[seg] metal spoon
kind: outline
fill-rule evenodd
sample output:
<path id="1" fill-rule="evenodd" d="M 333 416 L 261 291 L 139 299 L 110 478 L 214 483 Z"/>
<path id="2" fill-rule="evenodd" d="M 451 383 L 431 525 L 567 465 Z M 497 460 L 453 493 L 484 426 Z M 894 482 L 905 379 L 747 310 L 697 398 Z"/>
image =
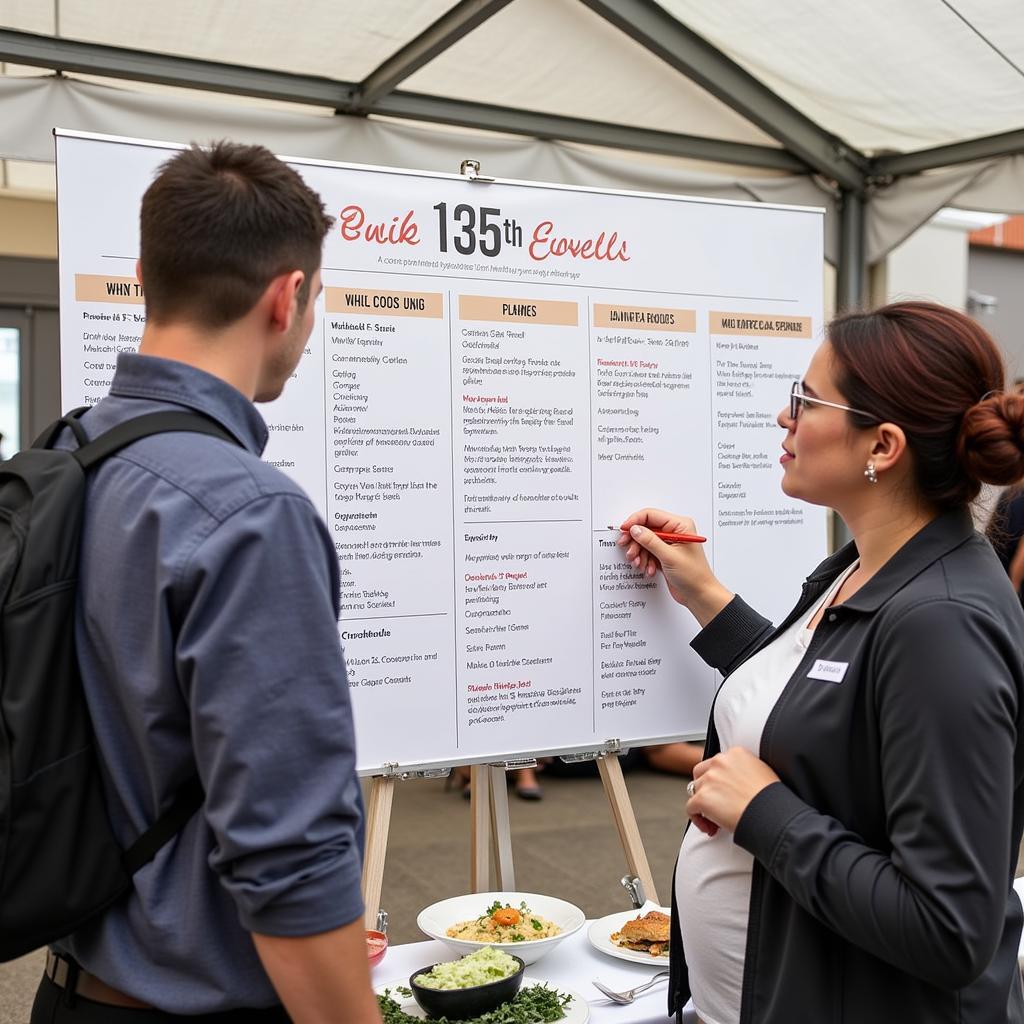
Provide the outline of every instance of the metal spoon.
<path id="1" fill-rule="evenodd" d="M 647 983 L 622 992 L 615 992 L 598 981 L 593 981 L 594 986 L 609 999 L 618 1004 L 627 1005 L 632 1003 L 637 995 L 649 989 L 660 982 L 669 978 L 669 972 L 665 971 L 657 974 Z"/>

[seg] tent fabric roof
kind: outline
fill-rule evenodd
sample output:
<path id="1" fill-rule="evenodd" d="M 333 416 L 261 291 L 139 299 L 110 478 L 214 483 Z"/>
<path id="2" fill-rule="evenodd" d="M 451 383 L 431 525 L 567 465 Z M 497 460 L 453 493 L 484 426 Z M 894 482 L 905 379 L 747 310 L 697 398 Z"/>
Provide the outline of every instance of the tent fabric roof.
<path id="1" fill-rule="evenodd" d="M 2 0 L 0 29 L 43 37 L 308 76 L 355 91 L 392 57 L 406 53 L 447 19 L 464 19 L 471 28 L 410 67 L 395 87 L 407 96 L 505 108 L 524 114 L 511 134 L 458 131 L 458 111 L 437 116 L 448 127 L 414 127 L 368 108 L 369 117 L 334 116 L 339 103 L 311 105 L 232 96 L 70 72 L 56 79 L 42 57 L 37 68 L 0 65 L 0 99 L 5 113 L 0 158 L 51 161 L 50 127 L 182 140 L 240 133 L 290 155 L 435 168 L 442 155 L 469 147 L 503 155 L 492 172 L 507 176 L 714 195 L 774 191 L 834 210 L 837 187 L 799 145 L 809 139 L 851 163 L 867 194 L 866 257 L 876 259 L 943 205 L 959 202 L 1002 212 L 1024 211 L 1020 152 L 1024 152 L 1024 28 L 1019 0 L 862 0 L 854 4 L 799 0 L 727 0 L 408 0 L 309 0 L 288 13 L 272 0 L 178 0 L 172 7 L 161 0 Z M 530 140 L 529 117 L 551 115 L 727 144 L 743 143 L 786 158 L 775 171 L 640 153 L 557 141 L 568 137 L 546 128 Z M 1020 135 L 983 160 L 891 180 L 862 171 L 873 155 L 909 152 L 1010 132 Z M 727 87 L 680 67 L 703 47 L 726 67 Z M 40 180 L 21 165 L 4 167 L 7 184 Z M 772 117 L 780 113 L 796 128 L 796 141 Z"/>
<path id="2" fill-rule="evenodd" d="M 60 0 L 56 3 L 33 0 L 5 0 L 0 10 L 0 22 L 4 27 L 77 40 L 339 79 L 360 79 L 454 5 L 454 0 L 307 0 L 287 11 L 275 0 L 178 0 L 172 5 L 160 0 Z"/>
<path id="3" fill-rule="evenodd" d="M 863 0 L 839 4 L 808 0 L 734 0 L 714 4 L 699 0 L 661 0 L 660 7 L 718 48 L 817 124 L 864 152 L 901 152 L 1020 128 L 1024 101 L 1024 23 L 1019 0 Z M 769 136 L 671 69 L 576 0 L 514 0 L 402 84 L 412 91 L 769 145 Z M 289 15 L 273 0 L 179 0 L 172 6 L 161 0 L 5 0 L 0 9 L 0 26 L 45 35 L 350 81 L 360 80 L 456 4 L 451 0 L 308 0 Z"/>
<path id="4" fill-rule="evenodd" d="M 575 0 L 516 0 L 401 84 L 403 89 L 597 120 L 764 145 L 778 144 L 767 134 L 681 75 Z M 546 50 L 548 59 L 537 59 Z"/>
<path id="5" fill-rule="evenodd" d="M 664 7 L 820 125 L 864 152 L 901 152 L 1020 129 L 1024 115 L 1024 22 L 1020 0 L 866 0 L 840 4 L 809 0 L 703 2 L 699 0 L 661 0 Z"/>

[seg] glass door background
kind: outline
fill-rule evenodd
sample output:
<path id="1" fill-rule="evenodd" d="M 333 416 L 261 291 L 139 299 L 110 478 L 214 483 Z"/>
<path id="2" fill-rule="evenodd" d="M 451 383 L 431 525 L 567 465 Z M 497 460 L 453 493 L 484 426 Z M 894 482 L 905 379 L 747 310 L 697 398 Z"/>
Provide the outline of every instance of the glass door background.
<path id="1" fill-rule="evenodd" d="M 0 312 L 0 459 L 7 459 L 21 448 L 21 416 L 20 381 L 22 334 L 20 327 L 6 324 L 2 309 Z"/>

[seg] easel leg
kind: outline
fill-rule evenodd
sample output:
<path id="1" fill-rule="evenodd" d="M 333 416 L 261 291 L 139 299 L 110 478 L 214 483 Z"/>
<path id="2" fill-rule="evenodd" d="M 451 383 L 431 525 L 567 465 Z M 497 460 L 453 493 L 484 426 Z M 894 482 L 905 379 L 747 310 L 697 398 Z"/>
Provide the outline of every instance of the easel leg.
<path id="1" fill-rule="evenodd" d="M 503 891 L 516 891 L 510 830 L 510 820 L 506 772 L 503 766 L 490 766 L 491 801 L 491 822 L 497 889 Z"/>
<path id="2" fill-rule="evenodd" d="M 640 879 L 648 899 L 660 904 L 642 841 L 625 784 L 619 759 L 617 754 L 607 754 L 596 759 L 606 794 L 608 798 L 624 850 L 629 871 Z"/>
<path id="3" fill-rule="evenodd" d="M 380 905 L 384 867 L 395 783 L 395 778 L 381 776 L 372 779 L 369 796 L 367 814 L 367 837 L 362 882 L 362 892 L 365 908 L 366 928 L 376 929 L 376 920 Z"/>
<path id="4" fill-rule="evenodd" d="M 472 823 L 471 846 L 471 892 L 487 892 L 490 888 L 491 848 L 491 771 L 489 765 L 472 765 L 470 769 L 471 787 L 471 813 Z"/>

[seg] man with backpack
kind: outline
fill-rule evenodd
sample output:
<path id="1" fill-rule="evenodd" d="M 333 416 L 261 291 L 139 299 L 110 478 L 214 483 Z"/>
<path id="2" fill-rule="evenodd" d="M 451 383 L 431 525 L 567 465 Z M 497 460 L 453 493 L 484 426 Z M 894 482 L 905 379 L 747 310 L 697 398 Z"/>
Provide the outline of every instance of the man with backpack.
<path id="1" fill-rule="evenodd" d="M 181 151 L 164 165 L 142 199 L 140 277 L 145 291 L 147 322 L 138 354 L 121 354 L 109 395 L 62 431 L 56 445 L 72 450 L 133 419 L 157 413 L 191 413 L 205 427 L 174 426 L 132 442 L 88 470 L 75 609 L 75 651 L 95 741 L 106 811 L 116 843 L 126 851 L 155 824 L 175 819 L 137 860 L 128 856 L 129 892 L 52 945 L 32 1014 L 32 1023 L 74 1021 L 134 1024 L 171 1020 L 212 1021 L 380 1022 L 369 980 L 360 885 L 364 821 L 346 673 L 337 629 L 338 565 L 329 532 L 304 491 L 260 457 L 268 429 L 253 403 L 276 399 L 299 362 L 312 328 L 323 240 L 333 221 L 301 177 L 263 148 L 223 144 Z"/>

